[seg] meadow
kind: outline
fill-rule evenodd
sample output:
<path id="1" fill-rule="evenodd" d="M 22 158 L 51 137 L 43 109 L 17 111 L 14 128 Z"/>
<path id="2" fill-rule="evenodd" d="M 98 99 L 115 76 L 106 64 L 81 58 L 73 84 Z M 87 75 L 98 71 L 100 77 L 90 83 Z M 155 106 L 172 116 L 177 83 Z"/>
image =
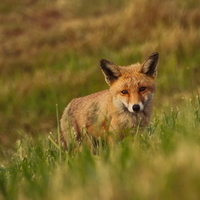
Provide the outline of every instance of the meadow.
<path id="1" fill-rule="evenodd" d="M 195 0 L 168 0 L 164 1 L 154 0 L 150 1 L 146 0 L 104 0 L 100 1 L 84 0 L 25 0 L 2 0 L 0 7 L 0 75 L 0 86 L 1 90 L 0 101 L 0 199 L 12 200 L 41 199 L 55 200 L 72 199 L 111 199 L 115 200 L 122 199 L 172 199 L 195 200 L 200 198 L 200 82 L 200 2 Z M 119 65 L 126 65 L 137 62 L 141 62 L 149 55 L 156 51 L 160 53 L 154 111 L 150 125 L 144 132 L 128 137 L 112 146 L 99 146 L 95 156 L 85 144 L 81 152 L 65 152 L 57 139 L 59 135 L 59 120 L 66 105 L 73 98 L 86 95 L 108 88 L 100 71 L 99 60 L 105 58 Z"/>

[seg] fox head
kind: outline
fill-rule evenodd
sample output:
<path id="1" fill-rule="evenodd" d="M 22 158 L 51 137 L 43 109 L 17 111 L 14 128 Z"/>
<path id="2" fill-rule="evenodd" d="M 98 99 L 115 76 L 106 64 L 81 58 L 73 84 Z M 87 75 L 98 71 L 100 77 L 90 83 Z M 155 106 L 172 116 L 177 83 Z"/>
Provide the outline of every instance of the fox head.
<path id="1" fill-rule="evenodd" d="M 159 57 L 159 53 L 153 53 L 141 64 L 137 63 L 129 66 L 118 66 L 111 62 L 104 59 L 100 60 L 100 65 L 106 81 L 109 85 L 111 94 L 113 97 L 114 105 L 120 108 L 125 109 L 132 113 L 137 113 L 145 110 L 152 101 L 154 95 L 155 87 L 155 82 L 154 80 L 156 76 Z"/>

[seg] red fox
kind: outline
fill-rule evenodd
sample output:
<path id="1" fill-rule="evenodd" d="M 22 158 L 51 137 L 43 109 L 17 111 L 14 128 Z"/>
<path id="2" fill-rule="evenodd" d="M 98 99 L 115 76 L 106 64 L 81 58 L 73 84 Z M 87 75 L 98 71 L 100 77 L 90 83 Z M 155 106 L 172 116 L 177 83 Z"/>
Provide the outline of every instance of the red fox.
<path id="1" fill-rule="evenodd" d="M 114 137 L 120 139 L 124 138 L 125 130 L 133 130 L 139 128 L 145 127 L 148 125 L 152 111 L 153 100 L 155 89 L 155 83 L 154 78 L 156 77 L 159 54 L 157 53 L 153 53 L 141 64 L 137 63 L 129 66 L 118 66 L 104 59 L 100 60 L 100 65 L 106 81 L 110 87 L 108 90 L 101 91 L 87 96 L 73 99 L 65 109 L 61 119 L 61 131 L 64 142 L 67 146 L 69 145 L 72 133 L 76 140 L 80 142 L 85 138 L 89 137 L 96 140 L 100 137 L 106 140 L 113 142 L 112 138 Z"/>

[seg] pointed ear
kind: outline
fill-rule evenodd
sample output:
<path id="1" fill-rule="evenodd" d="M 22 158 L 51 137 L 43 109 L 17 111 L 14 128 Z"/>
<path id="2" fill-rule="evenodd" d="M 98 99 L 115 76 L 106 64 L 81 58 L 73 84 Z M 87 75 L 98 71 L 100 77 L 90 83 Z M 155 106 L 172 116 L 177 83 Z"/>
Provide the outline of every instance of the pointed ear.
<path id="1" fill-rule="evenodd" d="M 112 63 L 104 59 L 101 59 L 100 61 L 100 65 L 103 73 L 105 77 L 106 82 L 110 85 L 121 76 L 121 73 L 119 67 Z"/>
<path id="2" fill-rule="evenodd" d="M 147 60 L 144 61 L 141 68 L 141 73 L 143 73 L 147 75 L 153 77 L 151 78 L 155 78 L 157 73 L 157 69 L 159 57 L 159 55 L 156 51 L 155 53 L 152 53 Z"/>

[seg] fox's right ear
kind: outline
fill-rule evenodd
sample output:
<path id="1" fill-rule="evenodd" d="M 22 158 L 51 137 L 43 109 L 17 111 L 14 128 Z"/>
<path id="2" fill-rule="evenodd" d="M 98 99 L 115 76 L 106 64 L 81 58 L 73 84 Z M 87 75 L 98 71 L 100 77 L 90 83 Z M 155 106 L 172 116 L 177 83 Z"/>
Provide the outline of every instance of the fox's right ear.
<path id="1" fill-rule="evenodd" d="M 107 60 L 103 59 L 100 60 L 100 65 L 103 73 L 105 77 L 106 82 L 110 85 L 121 76 L 121 73 L 119 67 L 112 63 Z"/>

